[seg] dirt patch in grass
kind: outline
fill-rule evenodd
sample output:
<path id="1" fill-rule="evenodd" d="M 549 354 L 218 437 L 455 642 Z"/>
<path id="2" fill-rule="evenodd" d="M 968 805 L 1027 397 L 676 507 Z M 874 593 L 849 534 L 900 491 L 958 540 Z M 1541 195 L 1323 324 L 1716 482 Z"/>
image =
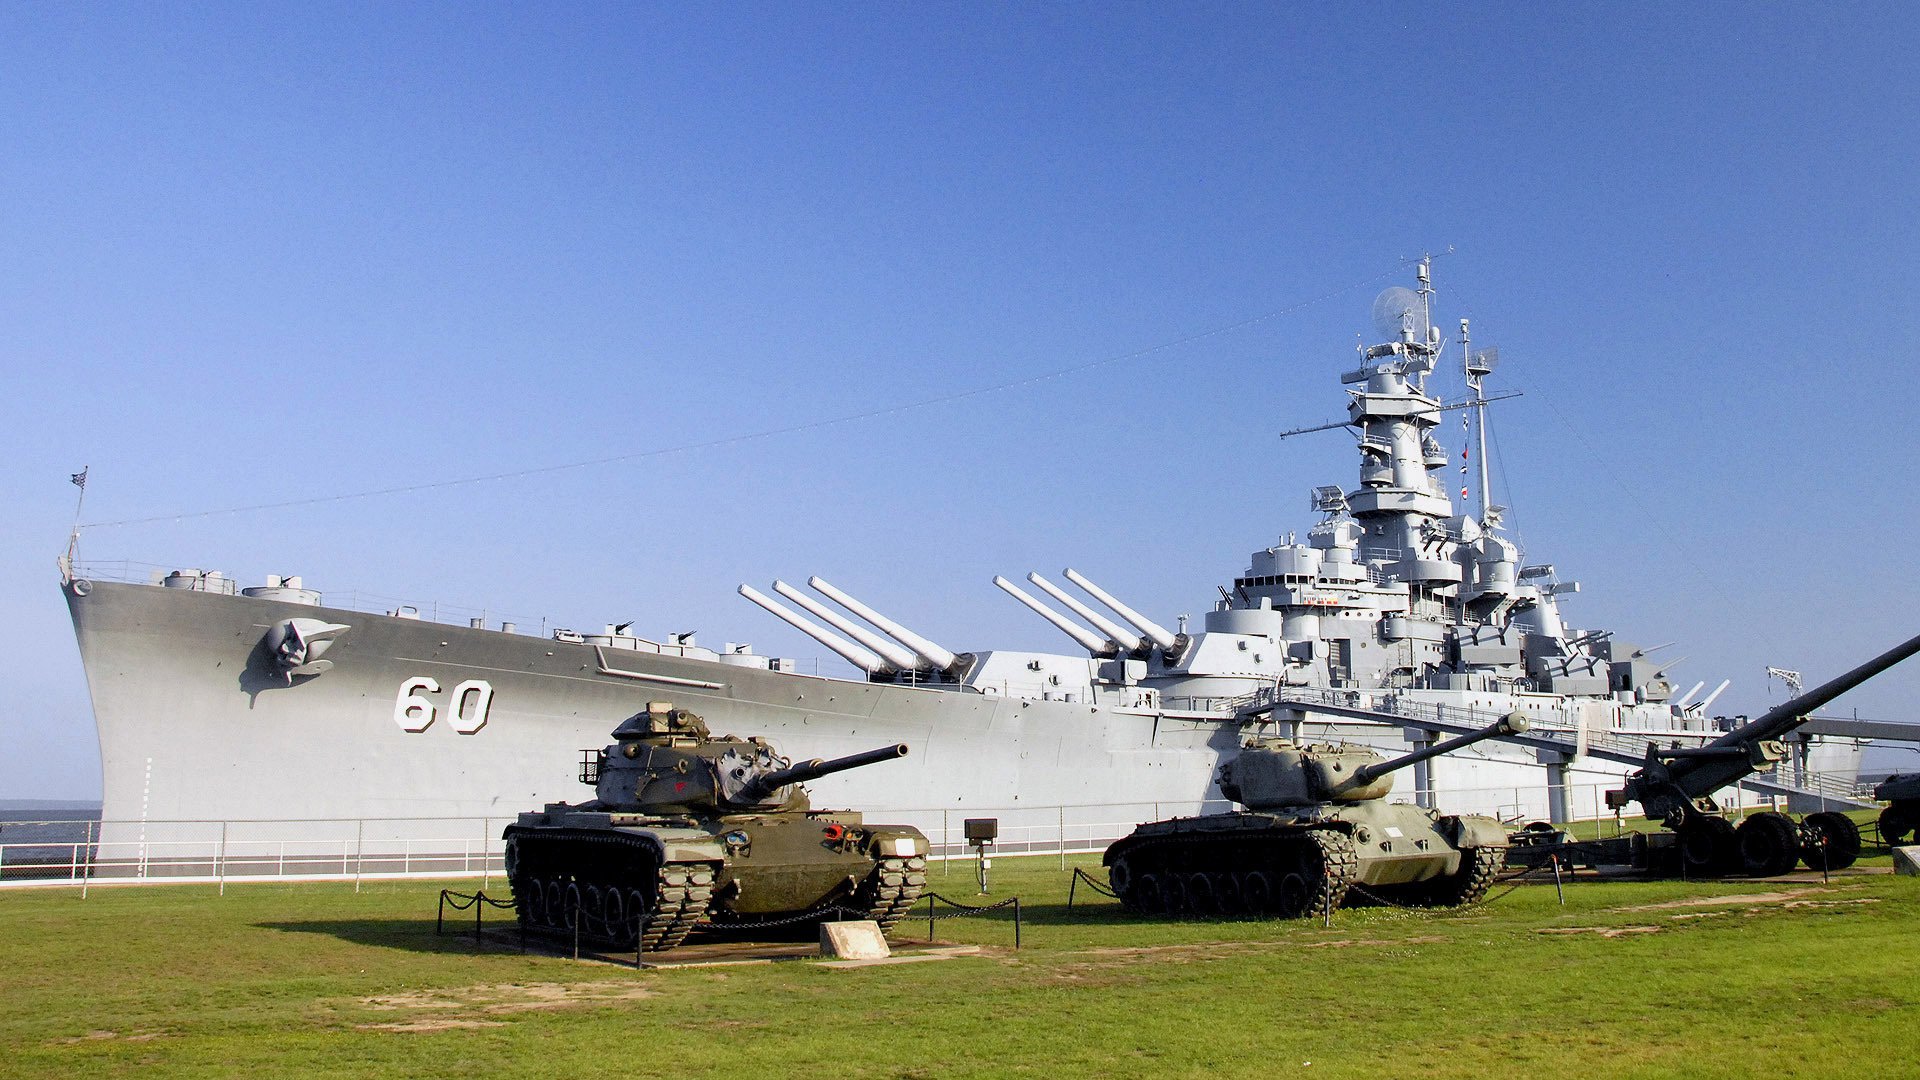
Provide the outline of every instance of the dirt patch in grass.
<path id="1" fill-rule="evenodd" d="M 1569 935 L 1592 934 L 1607 938 L 1611 938 L 1660 932 L 1663 928 L 1656 926 L 1637 926 L 1606 927 L 1596 926 L 1546 928 L 1537 929 L 1536 933 L 1548 935 Z"/>
<path id="2" fill-rule="evenodd" d="M 504 1021 L 490 1021 L 444 1018 L 438 1019 L 402 1022 L 358 1024 L 355 1030 L 382 1031 L 400 1033 L 424 1033 L 454 1030 L 476 1029 L 506 1026 Z"/>
<path id="3" fill-rule="evenodd" d="M 70 1045 L 111 1040 L 130 1042 L 147 1042 L 161 1037 L 166 1033 L 154 1031 L 123 1034 L 115 1031 L 105 1030 L 93 1030 L 82 1035 L 51 1040 L 56 1045 Z"/>
<path id="4" fill-rule="evenodd" d="M 1691 897 L 1643 905 L 1627 906 L 1610 909 L 1621 912 L 1635 912 L 1687 908 L 1726 906 L 1781 905 L 1786 907 L 1827 906 L 1873 902 L 1869 900 L 1825 901 L 1809 900 L 1808 897 L 1832 894 L 1844 890 L 1827 888 L 1807 888 L 1794 890 L 1734 895 Z"/>
<path id="5" fill-rule="evenodd" d="M 605 982 L 575 983 L 485 984 L 465 987 L 377 996 L 363 999 L 361 1003 L 371 1009 L 385 1011 L 443 1011 L 456 1010 L 494 1014 L 556 1009 L 579 1005 L 631 1001 L 654 997 L 657 992 L 642 986 Z"/>

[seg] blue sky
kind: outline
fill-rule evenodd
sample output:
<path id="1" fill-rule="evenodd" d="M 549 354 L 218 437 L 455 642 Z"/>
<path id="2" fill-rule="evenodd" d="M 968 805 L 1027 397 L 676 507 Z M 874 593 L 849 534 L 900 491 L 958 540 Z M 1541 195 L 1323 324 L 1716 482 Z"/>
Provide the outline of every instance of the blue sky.
<path id="1" fill-rule="evenodd" d="M 1444 324 L 1464 315 L 1502 355 L 1498 486 L 1531 556 L 1584 583 L 1569 616 L 1687 656 L 1682 682 L 1735 680 L 1721 707 L 1753 712 L 1782 697 L 1764 666 L 1800 667 L 1814 682 L 1920 629 L 1911 395 L 1920 91 L 1910 13 L 1890 6 L 1612 5 L 1290 7 L 1249 5 L 419 6 L 13 6 L 0 13 L 0 363 L 0 475 L 11 524 L 0 539 L 1 798 L 97 794 L 91 712 L 53 566 L 74 512 L 68 473 L 91 465 L 87 520 L 168 519 L 86 532 L 83 558 L 302 575 L 332 597 L 356 591 L 581 628 L 619 620 L 808 658 L 824 651 L 733 596 L 735 584 L 821 574 L 953 649 L 1070 646 L 988 583 L 1071 564 L 1162 621 L 1201 611 L 1252 550 L 1311 523 L 1309 488 L 1355 481 L 1350 440 L 1338 432 L 1277 442 L 1272 433 L 1341 416 L 1339 383 L 1376 291 L 1408 280 L 1404 259 L 1433 249 Z M 992 387 L 1107 359 L 1091 370 L 925 408 L 759 440 L 486 483 L 211 518 L 179 515 L 639 454 Z M 1866 716 L 1912 720 L 1920 669 L 1896 671 L 1841 702 Z"/>

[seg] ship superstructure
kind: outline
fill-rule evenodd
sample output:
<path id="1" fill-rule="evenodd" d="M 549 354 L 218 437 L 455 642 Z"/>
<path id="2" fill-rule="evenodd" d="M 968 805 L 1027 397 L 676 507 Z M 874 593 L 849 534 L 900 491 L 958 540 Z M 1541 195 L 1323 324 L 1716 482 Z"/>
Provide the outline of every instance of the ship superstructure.
<path id="1" fill-rule="evenodd" d="M 1455 505 L 1438 428 L 1444 416 L 1464 411 L 1484 442 L 1490 354 L 1472 352 L 1463 321 L 1458 346 L 1470 397 L 1447 404 L 1430 385 L 1451 344 L 1432 322 L 1430 269 L 1420 263 L 1417 290 L 1389 290 L 1390 333 L 1345 374 L 1349 418 L 1360 462 L 1357 484 L 1314 488 L 1312 529 L 1254 553 L 1195 629 L 1165 627 L 1071 568 L 1063 586 L 1038 574 L 994 583 L 1074 641 L 1075 653 L 947 649 L 820 578 L 741 594 L 821 642 L 862 674 L 828 679 L 738 645 L 708 650 L 686 634 L 655 642 L 611 625 L 601 634 L 443 625 L 401 608 L 373 615 L 330 606 L 296 578 L 243 590 L 219 574 L 183 570 L 147 584 L 109 582 L 70 566 L 63 576 L 100 727 L 107 821 L 410 817 L 481 818 L 568 797 L 577 783 L 555 748 L 599 745 L 608 723 L 662 699 L 705 717 L 715 730 L 770 737 L 804 756 L 833 757 L 885 741 L 914 747 L 903 764 L 823 780 L 819 797 L 898 815 L 933 833 L 929 818 L 951 810 L 1047 808 L 1045 828 L 1071 832 L 1070 808 L 1100 807 L 1117 835 L 1137 821 L 1224 805 L 1211 778 L 1249 729 L 1279 724 L 1370 741 L 1392 752 L 1518 710 L 1534 725 L 1528 745 L 1489 744 L 1415 773 L 1415 793 L 1461 811 L 1569 818 L 1569 785 L 1615 783 L 1633 757 L 1607 751 L 1611 739 L 1638 752 L 1648 737 L 1701 742 L 1716 733 L 1696 690 L 1678 698 L 1662 664 L 1610 632 L 1570 629 L 1559 602 L 1578 587 L 1523 559 L 1487 500 L 1483 451 L 1478 512 Z"/>

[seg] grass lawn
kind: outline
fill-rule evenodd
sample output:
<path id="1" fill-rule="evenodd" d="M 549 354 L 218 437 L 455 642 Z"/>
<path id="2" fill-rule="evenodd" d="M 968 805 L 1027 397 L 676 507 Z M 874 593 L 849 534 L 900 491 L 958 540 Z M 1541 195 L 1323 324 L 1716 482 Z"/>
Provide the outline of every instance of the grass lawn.
<path id="1" fill-rule="evenodd" d="M 444 1077 L 1080 1076 L 1571 1077 L 1920 1077 L 1920 880 L 1881 874 L 1836 876 L 1830 884 L 1576 882 L 1560 907 L 1551 884 L 1496 889 L 1491 903 L 1461 912 L 1340 911 L 1333 924 L 1270 921 L 1140 922 L 1103 897 L 1069 916 L 1064 907 L 1069 878 L 1055 857 L 999 858 L 994 895 L 1023 897 L 1026 948 L 1012 951 L 1010 913 L 940 922 L 941 940 L 992 946 L 978 957 L 837 971 L 811 962 L 644 971 L 528 954 L 432 933 L 438 883 L 292 884 L 95 888 L 84 901 L 73 888 L 0 891 L 0 1077 L 302 1075 Z M 931 884 L 956 899 L 973 900 L 970 867 L 958 863 Z M 925 937 L 909 919 L 896 937 Z"/>

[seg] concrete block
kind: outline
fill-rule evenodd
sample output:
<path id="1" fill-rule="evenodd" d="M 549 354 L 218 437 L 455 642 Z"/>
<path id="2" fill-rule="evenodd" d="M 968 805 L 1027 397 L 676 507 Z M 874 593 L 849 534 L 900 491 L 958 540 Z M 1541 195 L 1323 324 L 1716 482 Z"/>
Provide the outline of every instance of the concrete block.
<path id="1" fill-rule="evenodd" d="M 876 922 L 870 921 L 823 922 L 820 927 L 820 949 L 823 957 L 851 960 L 880 959 L 891 956 L 885 937 Z"/>
<path id="2" fill-rule="evenodd" d="M 1920 846 L 1903 846 L 1893 848 L 1892 857 L 1894 870 L 1897 875 L 1908 876 L 1920 876 Z"/>

